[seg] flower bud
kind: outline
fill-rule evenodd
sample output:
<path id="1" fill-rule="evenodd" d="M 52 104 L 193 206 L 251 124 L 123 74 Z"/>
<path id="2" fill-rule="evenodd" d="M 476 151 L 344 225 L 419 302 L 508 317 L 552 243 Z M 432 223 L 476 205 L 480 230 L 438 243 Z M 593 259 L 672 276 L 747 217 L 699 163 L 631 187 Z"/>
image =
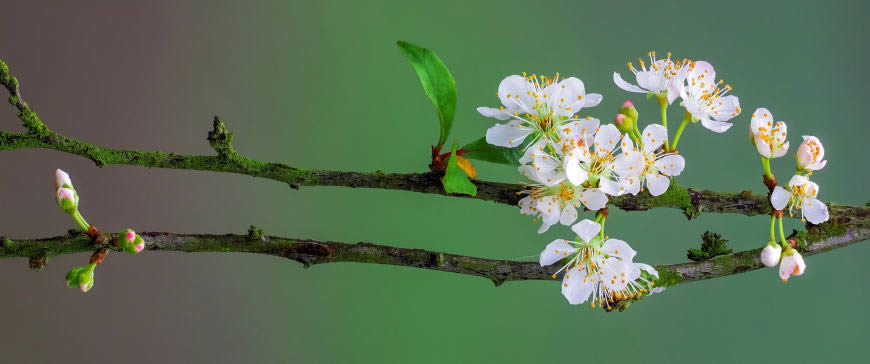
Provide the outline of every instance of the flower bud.
<path id="1" fill-rule="evenodd" d="M 798 148 L 795 156 L 798 168 L 802 170 L 818 170 L 822 168 L 826 165 L 826 160 L 824 160 L 824 149 L 819 139 L 813 136 L 803 136 L 803 141 Z"/>
<path id="2" fill-rule="evenodd" d="M 780 264 L 779 274 L 784 283 L 791 275 L 800 276 L 805 272 L 806 265 L 801 255 L 795 249 L 788 248 L 783 254 Z"/>
<path id="3" fill-rule="evenodd" d="M 69 214 L 73 214 L 77 209 L 78 197 L 74 190 L 65 187 L 57 188 L 56 200 L 58 204 L 65 212 Z"/>
<path id="4" fill-rule="evenodd" d="M 145 244 L 143 239 L 139 236 L 131 229 L 126 229 L 119 234 L 119 245 L 127 252 L 136 254 L 144 250 Z"/>
<path id="5" fill-rule="evenodd" d="M 94 286 L 94 268 L 96 267 L 96 263 L 92 263 L 85 266 L 76 267 L 69 271 L 66 277 L 66 282 L 69 287 L 74 288 L 78 288 L 83 292 L 87 292 Z"/>
<path id="6" fill-rule="evenodd" d="M 633 120 L 636 121 L 638 118 L 638 113 L 632 102 L 630 100 L 626 100 L 622 105 L 620 108 L 619 113 L 629 117 Z"/>
<path id="7" fill-rule="evenodd" d="M 57 169 L 55 174 L 56 190 L 62 187 L 66 187 L 72 189 L 72 183 L 70 178 L 68 174 L 61 169 Z"/>
<path id="8" fill-rule="evenodd" d="M 634 128 L 634 120 L 628 116 L 620 113 L 616 115 L 615 124 L 617 128 L 620 132 L 627 133 L 631 133 Z"/>
<path id="9" fill-rule="evenodd" d="M 780 261 L 782 248 L 777 244 L 773 241 L 769 241 L 762 251 L 760 257 L 763 264 L 768 267 L 772 267 L 777 265 Z"/>

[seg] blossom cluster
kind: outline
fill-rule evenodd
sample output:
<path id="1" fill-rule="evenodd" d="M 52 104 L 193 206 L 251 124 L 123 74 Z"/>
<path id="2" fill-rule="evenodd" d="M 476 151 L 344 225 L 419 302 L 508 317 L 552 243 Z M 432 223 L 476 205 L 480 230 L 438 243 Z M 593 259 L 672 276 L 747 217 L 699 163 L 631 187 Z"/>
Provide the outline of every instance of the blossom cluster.
<path id="1" fill-rule="evenodd" d="M 784 282 L 792 275 L 803 275 L 806 265 L 800 253 L 795 249 L 797 243 L 786 238 L 782 229 L 782 216 L 787 208 L 790 217 L 798 210 L 802 220 L 815 224 L 821 224 L 829 219 L 828 206 L 816 198 L 820 187 L 809 179 L 812 173 L 823 168 L 828 163 L 824 158 L 824 148 L 816 136 L 802 136 L 803 140 L 795 154 L 796 162 L 796 174 L 792 176 L 786 188 L 776 185 L 769 167 L 769 160 L 783 156 L 787 153 L 789 146 L 787 139 L 787 124 L 781 120 L 774 123 L 772 114 L 767 108 L 759 108 L 753 113 L 750 125 L 750 139 L 762 157 L 766 182 L 770 181 L 770 202 L 774 210 L 771 217 L 770 239 L 761 252 L 760 259 L 765 266 L 772 267 L 780 264 L 779 275 Z M 777 245 L 774 229 L 774 219 L 779 225 L 780 241 Z"/>
<path id="2" fill-rule="evenodd" d="M 583 81 L 576 77 L 512 75 L 500 81 L 496 95 L 502 104 L 497 107 L 478 107 L 479 114 L 502 121 L 487 130 L 485 140 L 492 145 L 508 148 L 521 148 L 518 171 L 529 180 L 518 203 L 521 213 L 541 222 L 538 232 L 543 233 L 556 224 L 571 226 L 578 237 L 572 240 L 557 239 L 551 242 L 540 255 L 541 267 L 561 262 L 563 266 L 552 277 L 562 274 L 562 293 L 572 305 L 588 301 L 608 308 L 617 300 L 634 298 L 651 291 L 658 273 L 652 266 L 632 261 L 636 253 L 625 241 L 605 237 L 603 225 L 608 216 L 607 205 L 611 198 L 628 194 L 635 195 L 647 191 L 652 197 L 666 193 L 673 177 L 681 174 L 687 161 L 675 148 L 686 125 L 699 124 L 716 133 L 725 133 L 732 125 L 731 120 L 742 113 L 738 98 L 730 94 L 732 87 L 717 79 L 714 67 L 707 61 L 674 60 L 669 52 L 666 58 L 657 58 L 655 52 L 648 52 L 648 63 L 638 58 L 639 68 L 628 62 L 635 83 L 628 82 L 616 71 L 613 75 L 614 84 L 625 91 L 653 96 L 661 109 L 662 123 L 650 123 L 640 130 L 638 112 L 630 100 L 625 101 L 611 123 L 603 123 L 597 118 L 582 114 L 602 101 L 602 94 L 587 92 Z M 818 186 L 808 180 L 810 173 L 824 166 L 822 145 L 815 137 L 807 136 L 797 153 L 798 172 L 789 183 L 789 189 L 772 188 L 771 203 L 778 212 L 788 207 L 790 215 L 796 209 L 810 222 L 816 224 L 827 220 L 827 207 L 816 198 Z M 786 155 L 788 146 L 785 122 L 774 122 L 768 109 L 760 108 L 753 115 L 750 127 L 750 138 L 765 162 L 765 174 L 769 174 L 769 159 Z M 771 242 L 771 250 L 779 249 L 773 258 L 767 248 L 762 258 L 766 264 L 774 260 L 794 274 L 802 274 L 805 265 L 796 250 L 790 246 L 783 254 L 780 245 Z M 667 108 L 678 100 L 684 111 L 684 117 L 671 143 L 667 126 Z M 595 220 L 584 219 L 575 225 L 581 210 L 595 211 Z"/>

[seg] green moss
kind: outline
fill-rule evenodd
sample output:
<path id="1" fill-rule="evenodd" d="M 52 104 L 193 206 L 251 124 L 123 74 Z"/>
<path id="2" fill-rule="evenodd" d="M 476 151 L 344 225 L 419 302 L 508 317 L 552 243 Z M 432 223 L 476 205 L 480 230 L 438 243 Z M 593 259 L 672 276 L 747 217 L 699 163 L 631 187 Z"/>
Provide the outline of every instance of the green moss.
<path id="1" fill-rule="evenodd" d="M 687 249 L 687 257 L 691 260 L 695 261 L 708 260 L 721 255 L 731 254 L 733 251 L 726 246 L 727 240 L 722 238 L 720 234 L 707 231 L 702 236 L 702 244 L 701 249 Z"/>
<path id="2" fill-rule="evenodd" d="M 266 236 L 263 231 L 259 228 L 253 225 L 249 226 L 248 235 L 249 240 L 259 240 L 263 241 L 264 240 Z"/>
<path id="3" fill-rule="evenodd" d="M 679 283 L 685 279 L 679 272 L 669 270 L 665 268 L 657 267 L 656 269 L 660 277 L 655 281 L 655 287 L 667 287 Z"/>
<path id="4" fill-rule="evenodd" d="M 0 77 L 6 78 L 5 77 L 8 75 L 9 71 L 8 65 L 4 62 L 5 61 L 0 60 Z"/>

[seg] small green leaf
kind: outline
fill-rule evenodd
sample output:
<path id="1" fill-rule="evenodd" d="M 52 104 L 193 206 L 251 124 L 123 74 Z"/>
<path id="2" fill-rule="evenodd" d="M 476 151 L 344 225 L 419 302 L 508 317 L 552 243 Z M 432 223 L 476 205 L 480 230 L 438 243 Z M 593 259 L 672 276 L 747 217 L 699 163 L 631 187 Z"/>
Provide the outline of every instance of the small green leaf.
<path id="1" fill-rule="evenodd" d="M 427 95 L 436 108 L 440 121 L 440 135 L 437 147 L 442 146 L 450 133 L 456 108 L 456 90 L 454 78 L 439 57 L 429 50 L 403 41 L 398 41 L 397 44 L 414 68 Z"/>
<path id="2" fill-rule="evenodd" d="M 514 166 L 518 166 L 520 157 L 522 157 L 524 145 L 513 148 L 500 147 L 487 143 L 485 137 L 483 137 L 462 147 L 466 152 L 463 156 L 466 158 Z"/>
<path id="3" fill-rule="evenodd" d="M 466 195 L 476 196 L 477 190 L 476 186 L 470 181 L 467 175 L 458 165 L 456 158 L 456 147 L 454 146 L 448 161 L 445 173 L 442 182 L 446 193 L 451 193 L 468 194 Z"/>

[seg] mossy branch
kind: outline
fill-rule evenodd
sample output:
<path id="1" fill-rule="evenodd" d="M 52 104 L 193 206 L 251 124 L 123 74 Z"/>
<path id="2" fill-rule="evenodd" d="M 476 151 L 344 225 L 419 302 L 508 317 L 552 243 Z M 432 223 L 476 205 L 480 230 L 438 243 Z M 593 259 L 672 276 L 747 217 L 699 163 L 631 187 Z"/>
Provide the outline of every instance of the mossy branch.
<path id="1" fill-rule="evenodd" d="M 217 156 L 192 155 L 108 148 L 85 143 L 50 130 L 22 98 L 18 81 L 10 72 L 6 64 L 0 61 L 0 81 L 11 95 L 9 101 L 17 109 L 27 133 L 0 132 L 0 151 L 33 148 L 51 149 L 91 159 L 98 167 L 112 164 L 235 173 L 284 182 L 294 188 L 301 186 L 340 186 L 402 190 L 445 195 L 439 174 L 430 172 L 425 173 L 387 174 L 379 171 L 369 173 L 295 168 L 284 164 L 258 161 L 243 156 L 232 147 L 233 135 L 222 121 L 216 116 L 208 139 Z M 252 228 L 248 235 L 193 235 L 162 233 L 139 234 L 146 240 L 148 250 L 247 252 L 285 257 L 308 265 L 335 262 L 351 262 L 385 264 L 429 269 L 484 277 L 499 285 L 506 281 L 521 280 L 551 280 L 556 267 L 540 267 L 537 263 L 478 258 L 416 249 L 407 249 L 364 243 L 352 244 L 265 236 L 261 231 Z M 727 193 L 680 187 L 674 183 L 663 195 L 654 197 L 645 192 L 635 196 L 628 195 L 611 198 L 610 204 L 627 211 L 641 211 L 659 207 L 679 208 L 690 219 L 703 212 L 730 213 L 749 215 L 769 214 L 772 210 L 766 196 L 749 192 Z M 803 254 L 810 255 L 846 246 L 870 238 L 870 208 L 831 204 L 829 208 L 832 219 L 821 225 L 808 225 L 806 232 L 794 232 L 791 237 L 797 241 Z M 657 266 L 660 273 L 659 286 L 712 278 L 758 269 L 762 266 L 755 249 L 703 261 Z M 0 238 L 0 257 L 29 257 L 31 267 L 43 267 L 47 256 L 91 251 L 95 248 L 118 249 L 105 244 L 94 244 L 92 239 L 83 234 L 72 234 L 58 237 L 36 240 L 13 240 Z M 473 181 L 479 190 L 476 196 L 452 195 L 458 197 L 473 198 L 511 205 L 518 204 L 523 185 L 483 181 Z M 113 241 L 107 234 L 102 241 Z"/>
<path id="2" fill-rule="evenodd" d="M 212 130 L 208 134 L 207 140 L 216 152 L 217 156 L 195 155 L 180 155 L 173 153 L 108 148 L 90 144 L 50 131 L 22 99 L 17 79 L 10 74 L 7 65 L 0 60 L 0 81 L 11 94 L 10 101 L 19 111 L 18 115 L 28 130 L 27 134 L 0 131 L 0 151 L 34 148 L 52 149 L 90 159 L 99 167 L 110 165 L 136 165 L 149 167 L 234 173 L 273 180 L 285 183 L 295 189 L 301 186 L 336 186 L 401 190 L 445 195 L 440 174 L 432 172 L 420 173 L 397 173 L 336 171 L 298 168 L 279 163 L 264 162 L 244 157 L 232 147 L 233 135 L 222 120 L 215 116 Z M 681 187 L 673 183 L 665 194 L 654 197 L 645 192 L 635 196 L 629 195 L 610 198 L 610 204 L 628 211 L 640 211 L 660 207 L 681 209 L 690 220 L 702 212 L 725 213 L 735 213 L 747 215 L 769 214 L 771 209 L 766 196 L 745 191 L 738 193 L 727 193 Z M 518 193 L 524 189 L 523 185 L 475 180 L 478 192 L 476 196 L 450 195 L 456 197 L 473 198 L 516 206 L 520 198 Z M 832 213 L 845 206 L 830 204 Z"/>
<path id="3" fill-rule="evenodd" d="M 216 252 L 238 252 L 264 254 L 291 259 L 307 266 L 326 263 L 347 262 L 381 264 L 434 270 L 482 277 L 490 280 L 497 286 L 509 281 L 534 280 L 554 280 L 552 276 L 558 269 L 558 265 L 541 267 L 537 261 L 517 261 L 480 258 L 419 249 L 411 249 L 366 243 L 348 243 L 268 236 L 253 225 L 246 235 L 221 235 L 157 233 L 139 233 L 149 251 Z M 655 286 L 670 286 L 675 284 L 708 279 L 755 270 L 762 267 L 758 256 L 761 249 L 754 249 L 703 261 L 655 266 L 661 276 Z M 92 238 L 83 233 L 72 232 L 67 235 L 35 240 L 14 240 L 0 237 L 0 258 L 27 257 L 31 266 L 37 261 L 43 267 L 47 257 L 91 251 L 98 248 L 121 250 L 109 243 L 117 237 L 110 234 L 103 235 L 104 244 L 94 244 Z M 843 247 L 870 238 L 870 215 L 866 214 L 859 217 L 836 217 L 822 225 L 814 226 L 806 232 L 795 232 L 789 237 L 802 243 L 801 254 L 808 256 Z"/>

